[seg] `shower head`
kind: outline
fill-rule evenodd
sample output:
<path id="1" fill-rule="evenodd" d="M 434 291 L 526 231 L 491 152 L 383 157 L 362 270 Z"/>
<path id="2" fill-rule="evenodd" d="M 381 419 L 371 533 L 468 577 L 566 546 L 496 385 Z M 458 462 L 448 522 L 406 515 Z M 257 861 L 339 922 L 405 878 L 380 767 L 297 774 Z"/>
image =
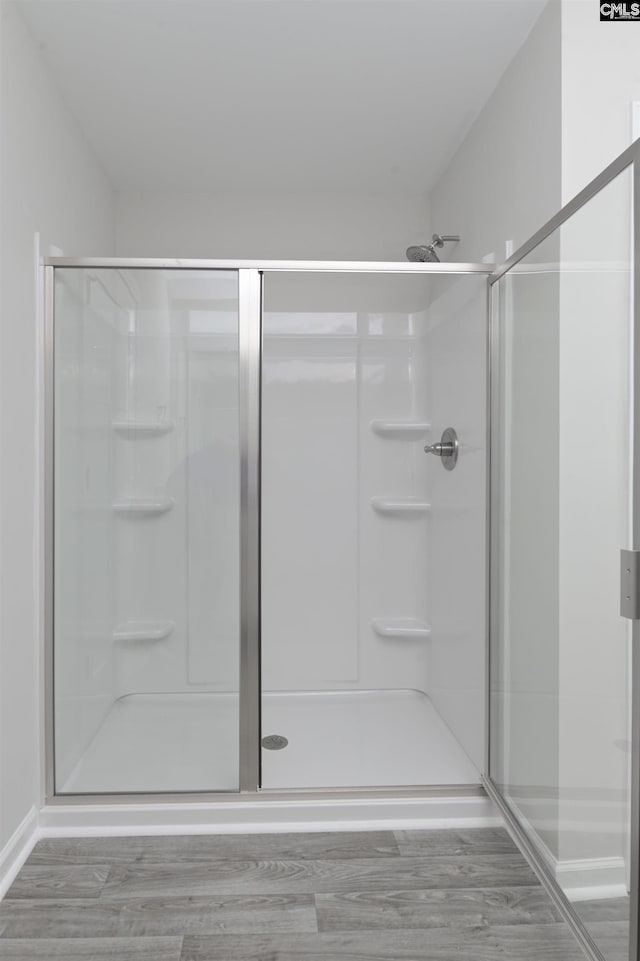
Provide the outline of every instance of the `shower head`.
<path id="1" fill-rule="evenodd" d="M 411 262 L 441 262 L 432 244 L 424 246 L 411 246 L 407 248 L 406 253 L 407 260 Z"/>
<path id="2" fill-rule="evenodd" d="M 440 259 L 436 252 L 436 248 L 442 248 L 445 242 L 457 242 L 461 239 L 459 235 L 440 235 L 436 233 L 432 235 L 432 243 L 427 245 L 411 246 L 406 250 L 406 257 L 411 262 L 440 262 Z"/>

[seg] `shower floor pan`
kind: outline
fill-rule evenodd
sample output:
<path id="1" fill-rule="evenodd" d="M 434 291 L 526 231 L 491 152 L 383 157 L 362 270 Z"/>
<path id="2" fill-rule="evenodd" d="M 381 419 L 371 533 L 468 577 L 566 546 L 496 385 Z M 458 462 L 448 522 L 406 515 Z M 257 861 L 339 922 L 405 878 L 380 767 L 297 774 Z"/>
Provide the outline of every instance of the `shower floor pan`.
<path id="1" fill-rule="evenodd" d="M 344 692 L 266 693 L 263 697 L 263 736 L 279 735 L 289 740 L 285 749 L 262 751 L 263 788 L 283 790 L 413 785 L 466 785 L 479 783 L 479 774 L 426 695 L 415 691 L 348 691 Z M 237 790 L 238 753 L 237 749 L 238 701 L 234 694 L 132 694 L 116 701 L 78 764 L 58 790 L 61 794 L 78 793 L 188 792 Z"/>

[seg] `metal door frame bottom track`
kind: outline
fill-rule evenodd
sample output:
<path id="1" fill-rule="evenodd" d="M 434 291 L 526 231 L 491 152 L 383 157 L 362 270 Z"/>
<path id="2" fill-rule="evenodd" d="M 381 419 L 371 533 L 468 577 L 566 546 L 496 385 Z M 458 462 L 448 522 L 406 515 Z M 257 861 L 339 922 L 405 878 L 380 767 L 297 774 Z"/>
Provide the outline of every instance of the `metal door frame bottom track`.
<path id="1" fill-rule="evenodd" d="M 406 786 L 402 787 L 384 786 L 341 788 L 303 788 L 297 789 L 259 788 L 254 791 L 232 792 L 196 792 L 192 791 L 155 793 L 144 792 L 100 794 L 96 793 L 56 794 L 45 799 L 44 807 L 80 804 L 183 804 L 195 806 L 210 803 L 254 803 L 261 800 L 271 802 L 349 800 L 394 800 L 486 797 L 487 793 L 482 783 L 463 785 Z"/>
<path id="2" fill-rule="evenodd" d="M 599 949 L 553 875 L 546 861 L 538 852 L 491 778 L 483 775 L 482 781 L 487 794 L 498 808 L 504 819 L 508 830 L 523 856 L 537 876 L 559 912 L 590 961 L 608 961 Z"/>

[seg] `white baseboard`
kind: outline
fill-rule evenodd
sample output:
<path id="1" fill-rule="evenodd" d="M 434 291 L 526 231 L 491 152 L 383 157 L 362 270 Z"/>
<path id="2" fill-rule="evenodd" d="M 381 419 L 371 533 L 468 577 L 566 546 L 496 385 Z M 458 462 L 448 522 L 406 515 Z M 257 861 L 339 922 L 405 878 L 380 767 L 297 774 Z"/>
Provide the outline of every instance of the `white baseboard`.
<path id="1" fill-rule="evenodd" d="M 518 812 L 518 817 L 529 836 L 534 839 L 535 845 L 542 855 L 568 899 L 573 902 L 626 897 L 628 893 L 626 884 L 627 870 L 624 858 L 618 856 L 612 857 L 572 859 L 559 860 L 542 839 L 530 819 L 523 815 L 518 804 L 513 798 L 509 798 L 510 803 Z M 558 828 L 557 822 L 541 822 L 541 827 Z M 575 822 L 567 822 L 567 827 L 575 826 Z"/>
<path id="2" fill-rule="evenodd" d="M 495 826 L 503 824 L 492 802 L 485 796 L 466 797 L 329 799 L 317 800 L 267 800 L 220 803 L 172 803 L 54 804 L 30 810 L 0 853 L 0 899 L 4 896 L 38 840 L 44 837 L 75 837 L 190 834 L 270 833 L 336 831 L 468 828 Z"/>
<path id="3" fill-rule="evenodd" d="M 0 899 L 4 896 L 29 855 L 40 836 L 39 829 L 39 817 L 37 808 L 33 806 L 0 852 Z"/>
<path id="4" fill-rule="evenodd" d="M 626 897 L 628 893 L 626 885 L 626 865 L 623 857 L 613 857 L 609 858 L 599 858 L 555 861 L 555 875 L 563 890 L 570 901 L 596 900 Z"/>
<path id="5" fill-rule="evenodd" d="M 30 810 L 0 853 L 0 899 L 4 896 L 40 837 L 72 837 L 189 834 L 267 833 L 371 830 L 456 829 L 497 826 L 503 823 L 489 797 L 474 796 L 458 798 L 382 798 L 303 800 L 267 800 L 221 803 L 166 803 L 56 804 Z M 566 894 L 573 901 L 591 899 L 623 897 L 627 894 L 625 860 L 619 857 L 559 861 L 538 837 L 537 843 Z M 531 825 L 527 824 L 528 832 L 537 836 Z"/>
<path id="6" fill-rule="evenodd" d="M 473 796 L 460 798 L 382 798 L 303 800 L 270 800 L 212 803 L 168 803 L 58 804 L 47 806 L 40 811 L 39 830 L 42 837 L 114 836 L 178 834 L 279 833 L 301 831 L 336 831 L 468 828 L 501 825 L 502 821 L 491 801 L 487 797 Z"/>

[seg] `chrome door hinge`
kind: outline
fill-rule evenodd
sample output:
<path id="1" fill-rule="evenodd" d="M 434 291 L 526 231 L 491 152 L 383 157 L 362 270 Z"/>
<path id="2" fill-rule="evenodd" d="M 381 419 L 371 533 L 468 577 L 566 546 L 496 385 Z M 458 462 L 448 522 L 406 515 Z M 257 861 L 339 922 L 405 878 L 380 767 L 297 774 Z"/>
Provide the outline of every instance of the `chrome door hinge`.
<path id="1" fill-rule="evenodd" d="M 620 550 L 620 613 L 622 617 L 633 620 L 640 619 L 640 551 L 630 550 Z"/>

